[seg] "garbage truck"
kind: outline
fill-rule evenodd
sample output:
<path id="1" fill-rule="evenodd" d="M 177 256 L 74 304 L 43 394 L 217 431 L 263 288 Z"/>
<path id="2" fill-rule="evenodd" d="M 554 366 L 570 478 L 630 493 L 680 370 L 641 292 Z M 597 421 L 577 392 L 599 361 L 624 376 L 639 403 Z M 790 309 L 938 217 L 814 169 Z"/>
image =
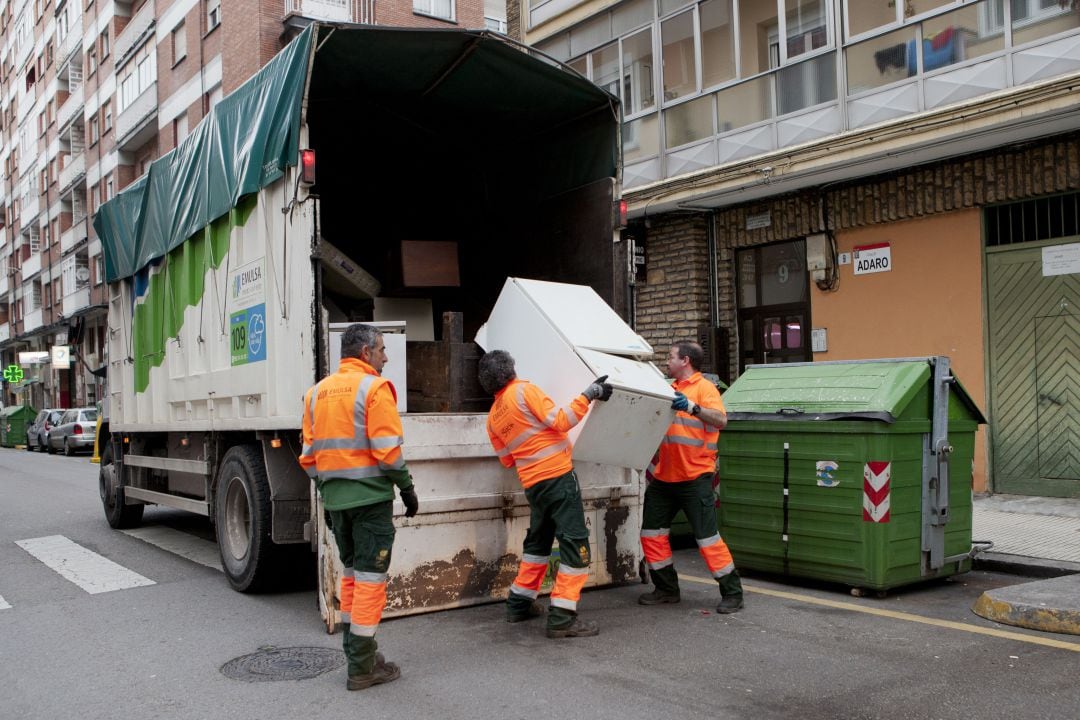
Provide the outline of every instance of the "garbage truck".
<path id="1" fill-rule="evenodd" d="M 99 475 L 104 514 L 113 528 L 138 526 L 148 505 L 175 508 L 210 517 L 220 549 L 222 569 L 232 587 L 245 593 L 275 586 L 295 567 L 318 567 L 320 608 L 329 629 L 338 622 L 336 577 L 341 572 L 315 488 L 298 464 L 303 392 L 337 366 L 341 331 L 351 322 L 372 322 L 384 328 L 404 429 L 404 453 L 420 496 L 420 513 L 409 520 L 396 500 L 398 540 L 388 586 L 387 616 L 461 606 L 503 598 L 514 576 L 528 517 L 527 503 L 514 473 L 500 466 L 489 445 L 484 423 L 490 403 L 475 379 L 480 347 L 470 341 L 485 322 L 509 275 L 588 286 L 626 318 L 630 255 L 619 236 L 620 114 L 618 100 L 567 67 L 487 31 L 366 27 L 312 24 L 244 84 L 221 100 L 191 134 L 94 215 L 108 281 L 108 374 Z M 640 469 L 576 461 L 593 542 L 591 586 L 627 582 L 639 573 Z"/>

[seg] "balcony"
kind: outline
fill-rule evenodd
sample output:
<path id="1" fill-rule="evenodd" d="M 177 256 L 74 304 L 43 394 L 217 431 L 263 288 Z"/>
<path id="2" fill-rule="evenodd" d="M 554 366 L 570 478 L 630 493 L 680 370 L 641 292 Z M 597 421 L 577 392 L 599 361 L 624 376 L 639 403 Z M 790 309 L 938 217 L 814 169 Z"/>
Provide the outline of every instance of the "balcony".
<path id="1" fill-rule="evenodd" d="M 0 325 L 0 343 L 5 342 L 10 339 L 10 323 L 5 322 Z"/>
<path id="2" fill-rule="evenodd" d="M 157 82 L 150 85 L 138 98 L 117 117 L 115 124 L 115 133 L 117 140 L 117 149 L 128 151 L 136 149 L 143 145 L 157 133 L 156 117 L 158 112 Z"/>
<path id="3" fill-rule="evenodd" d="M 0 276 L 0 298 L 6 295 L 10 289 L 10 284 L 9 277 L 6 273 L 2 276 Z"/>
<path id="4" fill-rule="evenodd" d="M 148 0 L 130 20 L 123 30 L 116 38 L 113 47 L 117 71 L 124 64 L 133 50 L 140 46 L 142 40 L 155 28 L 155 0 Z"/>
<path id="5" fill-rule="evenodd" d="M 84 89 L 81 83 L 78 87 L 72 90 L 63 104 L 59 109 L 57 115 L 57 126 L 62 132 L 75 117 L 78 114 L 81 118 L 81 113 L 84 103 Z"/>
<path id="6" fill-rule="evenodd" d="M 22 277 L 24 281 L 30 278 L 34 275 L 40 272 L 42 265 L 40 252 L 35 252 L 22 262 Z"/>
<path id="7" fill-rule="evenodd" d="M 87 238 L 87 230 L 85 217 L 73 223 L 72 227 L 65 231 L 61 235 L 61 254 L 65 255 Z"/>
<path id="8" fill-rule="evenodd" d="M 71 24 L 72 30 L 68 32 L 63 41 L 60 42 L 57 51 L 56 60 L 58 64 L 62 65 L 76 50 L 81 48 L 82 33 L 77 31 L 76 28 L 81 28 L 81 14 L 78 20 L 78 24 Z"/>
<path id="9" fill-rule="evenodd" d="M 85 177 L 86 171 L 86 162 L 85 153 L 81 152 L 73 156 L 69 154 L 62 155 L 63 165 L 59 175 L 59 188 L 61 193 L 65 192 L 76 182 Z"/>
<path id="10" fill-rule="evenodd" d="M 31 226 L 38 215 L 40 211 L 40 207 L 39 196 L 35 187 L 26 195 L 26 199 L 22 205 L 20 212 L 20 227 L 25 228 Z"/>
<path id="11" fill-rule="evenodd" d="M 303 20 L 313 20 L 370 24 L 375 24 L 375 0 L 285 0 L 285 25 L 301 28 L 309 24 Z"/>
<path id="12" fill-rule="evenodd" d="M 62 310 L 64 317 L 69 318 L 77 311 L 90 305 L 90 295 L 89 286 L 84 287 L 64 296 L 62 303 Z"/>
<path id="13" fill-rule="evenodd" d="M 41 308 L 37 309 L 27 313 L 24 318 L 23 327 L 23 332 L 27 333 L 37 329 L 43 326 L 43 312 Z"/>

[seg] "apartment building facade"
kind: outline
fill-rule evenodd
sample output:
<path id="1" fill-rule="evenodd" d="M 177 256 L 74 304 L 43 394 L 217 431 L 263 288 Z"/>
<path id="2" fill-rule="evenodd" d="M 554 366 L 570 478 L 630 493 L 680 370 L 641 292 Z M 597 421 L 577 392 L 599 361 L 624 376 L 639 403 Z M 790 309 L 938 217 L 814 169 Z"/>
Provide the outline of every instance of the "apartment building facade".
<path id="1" fill-rule="evenodd" d="M 706 342 L 709 367 L 731 382 L 747 364 L 947 354 L 959 378 L 991 419 L 979 434 L 973 478 L 975 490 L 1080 497 L 1080 402 L 1075 402 L 1080 365 L 1080 70 L 1080 9 L 1070 0 L 523 0 L 510 7 L 510 31 L 621 97 L 623 116 L 624 194 L 632 220 L 624 234 L 639 264 L 634 289 L 636 326 L 658 348 L 683 336 Z"/>
<path id="2" fill-rule="evenodd" d="M 313 20 L 391 25 L 506 29 L 505 7 L 495 0 L 199 0 L 0 0 L 0 291 L 0 367 L 14 369 L 4 379 L 1 403 L 51 407 L 91 405 L 104 397 L 104 377 L 93 372 L 105 366 L 107 289 L 101 248 L 91 218 L 100 205 L 149 170 L 151 163 L 177 146 L 220 99 L 258 70 L 300 29 Z M 52 348 L 70 348 L 71 364 L 53 363 Z"/>

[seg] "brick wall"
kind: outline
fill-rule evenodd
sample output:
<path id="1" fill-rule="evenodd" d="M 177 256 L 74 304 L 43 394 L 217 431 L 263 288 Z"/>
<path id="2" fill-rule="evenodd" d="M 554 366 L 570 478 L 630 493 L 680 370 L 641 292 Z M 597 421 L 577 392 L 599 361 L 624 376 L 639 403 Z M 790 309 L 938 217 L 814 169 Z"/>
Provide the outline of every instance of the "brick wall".
<path id="1" fill-rule="evenodd" d="M 709 322 L 709 285 L 706 217 L 702 215 L 672 216 L 653 220 L 645 231 L 647 263 L 647 279 L 636 289 L 635 328 L 657 351 L 656 360 L 665 358 L 672 343 L 679 340 L 697 338 L 698 327 Z"/>
<path id="2" fill-rule="evenodd" d="M 719 210 L 715 216 L 717 256 L 717 304 L 719 324 L 731 331 L 730 360 L 733 380 L 738 368 L 736 337 L 735 254 L 737 249 L 797 238 L 823 231 L 823 212 L 828 215 L 833 231 L 917 218 L 1080 189 L 1080 133 L 1071 133 L 1050 139 L 912 168 L 901 172 L 868 178 L 822 192 L 815 189 Z M 637 289 L 635 317 L 638 331 L 658 349 L 674 338 L 685 335 L 693 337 L 697 326 L 708 323 L 708 279 L 705 253 L 705 214 L 691 218 L 675 215 L 651 219 L 652 228 L 647 231 L 648 282 Z M 769 227 L 746 230 L 747 217 L 768 212 L 772 218 Z"/>
<path id="3" fill-rule="evenodd" d="M 506 4 L 507 30 L 507 35 L 519 41 L 522 41 L 521 12 L 521 0 L 505 0 Z"/>

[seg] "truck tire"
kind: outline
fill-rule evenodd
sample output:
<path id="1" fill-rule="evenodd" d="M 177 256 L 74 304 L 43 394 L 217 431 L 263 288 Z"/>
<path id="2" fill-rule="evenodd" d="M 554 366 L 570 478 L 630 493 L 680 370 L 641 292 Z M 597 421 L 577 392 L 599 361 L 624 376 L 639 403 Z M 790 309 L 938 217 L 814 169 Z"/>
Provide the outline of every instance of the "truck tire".
<path id="1" fill-rule="evenodd" d="M 138 526 L 141 522 L 145 505 L 141 504 L 125 504 L 115 464 L 112 461 L 112 455 L 111 446 L 107 445 L 100 459 L 99 474 L 99 491 L 108 524 L 115 529 L 124 529 Z"/>
<path id="2" fill-rule="evenodd" d="M 215 530 L 221 557 L 223 570 L 231 586 L 239 592 L 256 592 L 268 588 L 276 578 L 272 577 L 280 554 L 280 548 L 272 542 L 272 509 L 269 483 L 262 454 L 255 445 L 237 445 L 227 451 L 219 467 L 215 495 Z"/>

